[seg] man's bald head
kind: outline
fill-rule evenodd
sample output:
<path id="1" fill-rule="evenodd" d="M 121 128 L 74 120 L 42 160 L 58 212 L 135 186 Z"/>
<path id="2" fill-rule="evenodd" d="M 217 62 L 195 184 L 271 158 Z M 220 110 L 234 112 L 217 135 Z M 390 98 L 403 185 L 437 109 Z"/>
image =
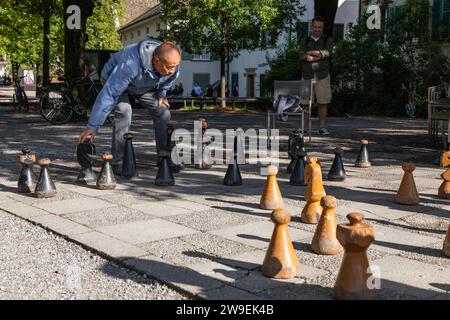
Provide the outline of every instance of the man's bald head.
<path id="1" fill-rule="evenodd" d="M 181 54 L 180 50 L 174 43 L 169 41 L 165 41 L 156 48 L 153 55 L 153 59 L 152 63 L 154 68 L 157 72 L 163 76 L 167 76 L 175 72 L 176 68 L 180 63 L 181 59 Z"/>

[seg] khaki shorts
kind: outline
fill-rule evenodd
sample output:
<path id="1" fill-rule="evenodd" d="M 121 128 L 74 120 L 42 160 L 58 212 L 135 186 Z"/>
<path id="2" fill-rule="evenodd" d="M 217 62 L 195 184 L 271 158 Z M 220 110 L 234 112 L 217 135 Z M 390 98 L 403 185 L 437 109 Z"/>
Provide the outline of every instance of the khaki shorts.
<path id="1" fill-rule="evenodd" d="M 330 75 L 328 75 L 328 76 L 320 80 L 315 80 L 313 96 L 313 102 L 316 97 L 318 105 L 319 104 L 327 104 L 331 103 L 332 96 L 330 80 Z"/>

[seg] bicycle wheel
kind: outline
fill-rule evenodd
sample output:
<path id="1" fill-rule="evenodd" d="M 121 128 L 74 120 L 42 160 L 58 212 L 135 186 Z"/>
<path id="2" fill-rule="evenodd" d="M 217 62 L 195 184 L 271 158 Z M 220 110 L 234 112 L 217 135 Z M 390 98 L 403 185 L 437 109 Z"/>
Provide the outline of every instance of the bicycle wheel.
<path id="1" fill-rule="evenodd" d="M 70 98 L 66 93 L 58 91 L 49 91 L 42 95 L 39 102 L 39 106 L 40 112 L 44 119 L 51 123 L 55 125 L 59 125 L 67 123 L 71 120 L 73 115 L 72 102 Z"/>

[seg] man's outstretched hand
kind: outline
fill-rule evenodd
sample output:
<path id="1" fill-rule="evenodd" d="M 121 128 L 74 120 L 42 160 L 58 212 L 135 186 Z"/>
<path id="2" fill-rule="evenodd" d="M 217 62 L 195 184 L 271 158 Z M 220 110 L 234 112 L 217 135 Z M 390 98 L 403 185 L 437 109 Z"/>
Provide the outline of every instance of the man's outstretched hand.
<path id="1" fill-rule="evenodd" d="M 165 98 L 159 98 L 158 101 L 157 105 L 158 109 L 161 105 L 166 105 L 168 109 L 169 107 L 170 109 L 170 105 L 167 99 Z"/>
<path id="2" fill-rule="evenodd" d="M 88 128 L 85 128 L 82 132 L 80 136 L 79 137 L 79 143 L 83 143 L 87 138 L 91 138 L 91 139 L 95 137 L 96 136 L 96 132 L 95 131 Z"/>

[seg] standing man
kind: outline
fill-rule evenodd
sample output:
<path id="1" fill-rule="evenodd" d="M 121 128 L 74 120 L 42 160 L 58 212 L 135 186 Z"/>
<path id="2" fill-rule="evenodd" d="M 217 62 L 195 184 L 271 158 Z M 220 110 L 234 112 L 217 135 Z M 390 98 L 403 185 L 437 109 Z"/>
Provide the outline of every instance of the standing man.
<path id="1" fill-rule="evenodd" d="M 101 81 L 104 85 L 95 102 L 87 126 L 79 137 L 79 143 L 83 143 L 86 138 L 96 136 L 109 113 L 114 110 L 115 114 L 112 141 L 113 169 L 116 174 L 120 174 L 124 152 L 125 142 L 123 135 L 130 130 L 132 115 L 132 110 L 128 94 L 134 96 L 142 105 L 148 109 L 154 121 L 155 138 L 157 152 L 166 149 L 167 139 L 166 129 L 171 117 L 169 109 L 170 105 L 165 95 L 179 75 L 179 67 L 181 56 L 179 48 L 173 43 L 168 41 L 161 43 L 155 40 L 147 39 L 128 46 L 113 55 L 104 67 L 101 73 Z"/>
<path id="2" fill-rule="evenodd" d="M 320 123 L 319 135 L 327 135 L 330 133 L 326 127 L 327 109 L 328 104 L 331 102 L 332 95 L 330 81 L 330 57 L 333 47 L 333 43 L 332 39 L 323 34 L 324 28 L 324 17 L 316 16 L 312 21 L 312 32 L 310 36 L 302 40 L 300 46 L 300 58 L 302 62 L 302 79 L 305 80 L 315 79 L 314 92 L 318 105 L 318 112 Z M 304 122 L 309 123 L 309 114 L 306 114 Z"/>

